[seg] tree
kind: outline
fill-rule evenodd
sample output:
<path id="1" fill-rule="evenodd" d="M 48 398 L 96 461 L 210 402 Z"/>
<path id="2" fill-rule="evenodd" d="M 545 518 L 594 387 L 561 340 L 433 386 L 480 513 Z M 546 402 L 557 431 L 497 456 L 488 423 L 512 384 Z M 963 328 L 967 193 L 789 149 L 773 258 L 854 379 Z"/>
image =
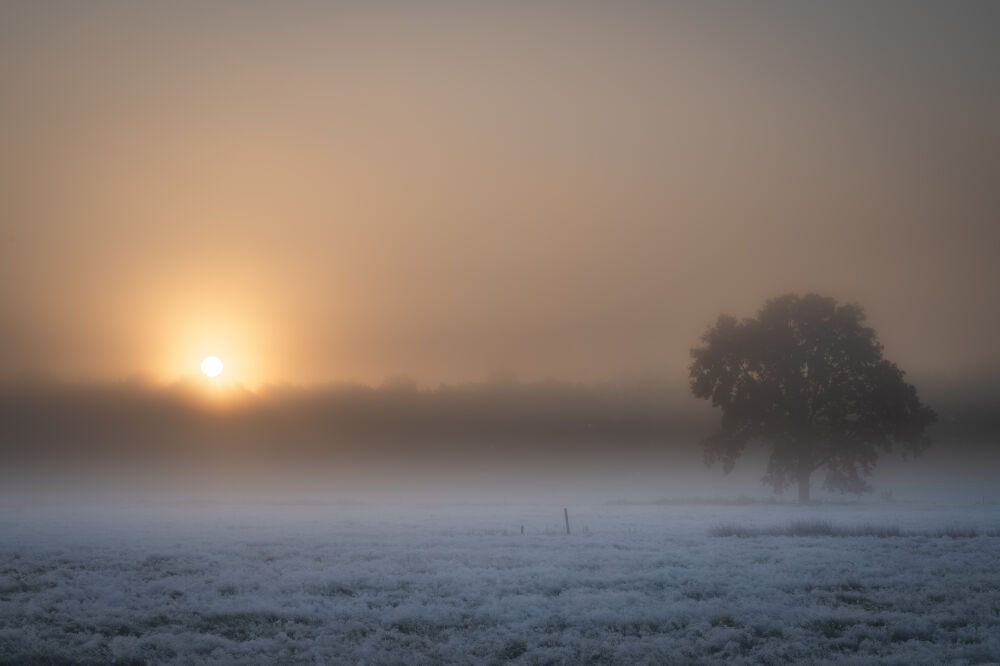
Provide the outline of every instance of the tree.
<path id="1" fill-rule="evenodd" d="M 702 336 L 703 346 L 691 350 L 690 385 L 695 396 L 709 400 L 722 410 L 720 431 L 702 442 L 707 465 L 720 461 L 728 474 L 750 441 L 770 445 L 770 457 L 763 481 L 779 492 L 797 483 L 801 503 L 809 503 L 811 474 L 825 470 L 824 488 L 859 493 L 871 490 L 865 479 L 870 475 L 881 452 L 889 452 L 898 443 L 904 456 L 919 454 L 930 444 L 924 430 L 936 420 L 933 410 L 921 403 L 913 386 L 904 381 L 904 372 L 883 357 L 883 349 L 873 329 L 866 326 L 864 310 L 856 304 L 838 304 L 835 299 L 814 294 L 789 294 L 768 301 L 755 317 L 739 321 L 725 314 Z"/>

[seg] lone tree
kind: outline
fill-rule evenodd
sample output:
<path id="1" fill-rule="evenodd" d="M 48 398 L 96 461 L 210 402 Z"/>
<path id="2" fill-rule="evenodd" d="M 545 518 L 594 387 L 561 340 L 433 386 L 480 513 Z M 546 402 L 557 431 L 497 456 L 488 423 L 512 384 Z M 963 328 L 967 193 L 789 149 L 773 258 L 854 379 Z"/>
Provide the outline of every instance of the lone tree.
<path id="1" fill-rule="evenodd" d="M 763 481 L 779 492 L 796 482 L 801 503 L 809 503 L 811 474 L 825 470 L 824 488 L 859 493 L 871 490 L 865 478 L 871 474 L 880 452 L 889 452 L 898 442 L 904 455 L 918 454 L 930 444 L 924 429 L 936 420 L 933 410 L 921 403 L 913 386 L 904 381 L 902 370 L 884 358 L 874 330 L 866 325 L 862 307 L 815 294 L 789 294 L 768 301 L 755 317 L 740 321 L 724 314 L 702 337 L 704 345 L 691 351 L 690 383 L 693 393 L 722 409 L 721 429 L 702 443 L 707 465 L 720 461 L 728 474 L 750 441 L 770 445 L 771 453 Z"/>

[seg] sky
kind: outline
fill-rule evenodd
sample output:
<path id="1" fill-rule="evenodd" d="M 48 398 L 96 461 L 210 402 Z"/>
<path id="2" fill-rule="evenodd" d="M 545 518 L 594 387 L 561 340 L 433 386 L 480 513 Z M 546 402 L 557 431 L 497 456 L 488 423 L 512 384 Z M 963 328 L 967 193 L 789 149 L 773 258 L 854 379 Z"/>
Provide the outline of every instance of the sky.
<path id="1" fill-rule="evenodd" d="M 751 317 L 768 297 L 810 290 L 863 304 L 891 359 L 913 374 L 954 376 L 999 365 L 1000 131 L 1000 4 L 913 2 L 623 3 L 205 3 L 5 2 L 0 5 L 0 381 L 34 377 L 100 382 L 138 376 L 166 382 L 197 373 L 202 357 L 216 354 L 226 363 L 225 378 L 249 386 L 353 381 L 374 384 L 400 374 L 430 386 L 508 373 L 528 381 L 602 382 L 649 375 L 684 378 L 690 349 L 720 313 Z"/>

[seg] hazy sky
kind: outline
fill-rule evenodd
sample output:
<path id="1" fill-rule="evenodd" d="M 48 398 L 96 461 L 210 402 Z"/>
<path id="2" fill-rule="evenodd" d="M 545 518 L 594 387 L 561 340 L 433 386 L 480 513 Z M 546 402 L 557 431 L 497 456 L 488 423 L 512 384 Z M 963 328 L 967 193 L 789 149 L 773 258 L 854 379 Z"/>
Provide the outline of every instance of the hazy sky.
<path id="1" fill-rule="evenodd" d="M 166 381 L 193 372 L 207 353 L 223 357 L 229 377 L 243 382 L 355 380 L 371 382 L 402 372 L 424 383 L 478 379 L 502 367 L 527 380 L 547 376 L 590 381 L 649 373 L 683 374 L 689 349 L 719 312 L 750 316 L 766 298 L 788 291 L 816 291 L 864 304 L 890 358 L 909 371 L 955 373 L 1000 362 L 1000 218 L 1000 2 L 837 2 L 769 3 L 183 3 L 5 2 L 0 5 L 0 379 L 34 372 L 62 378 L 116 378 L 140 372 Z"/>

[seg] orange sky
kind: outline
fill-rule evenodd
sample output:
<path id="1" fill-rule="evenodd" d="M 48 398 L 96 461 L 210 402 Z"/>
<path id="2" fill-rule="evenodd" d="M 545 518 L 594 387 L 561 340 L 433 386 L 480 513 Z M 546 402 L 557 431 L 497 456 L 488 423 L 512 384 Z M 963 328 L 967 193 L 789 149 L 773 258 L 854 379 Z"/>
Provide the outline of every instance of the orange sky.
<path id="1" fill-rule="evenodd" d="M 702 329 L 721 312 L 749 316 L 766 298 L 788 291 L 818 291 L 864 304 L 893 361 L 920 372 L 954 372 L 996 361 L 1000 329 L 997 197 L 1000 104 L 996 5 L 968 3 L 955 11 L 930 3 L 773 4 L 744 8 L 712 3 L 549 6 L 545 9 L 491 2 L 466 8 L 410 5 L 159 4 L 6 2 L 0 13 L 0 380 L 35 372 L 61 378 L 118 378 L 139 372 L 164 381 L 196 371 L 205 354 L 222 356 L 228 379 L 243 382 L 378 381 L 405 373 L 424 383 L 478 379 L 499 368 L 529 379 L 551 376 L 589 381 L 648 373 L 681 373 Z"/>

